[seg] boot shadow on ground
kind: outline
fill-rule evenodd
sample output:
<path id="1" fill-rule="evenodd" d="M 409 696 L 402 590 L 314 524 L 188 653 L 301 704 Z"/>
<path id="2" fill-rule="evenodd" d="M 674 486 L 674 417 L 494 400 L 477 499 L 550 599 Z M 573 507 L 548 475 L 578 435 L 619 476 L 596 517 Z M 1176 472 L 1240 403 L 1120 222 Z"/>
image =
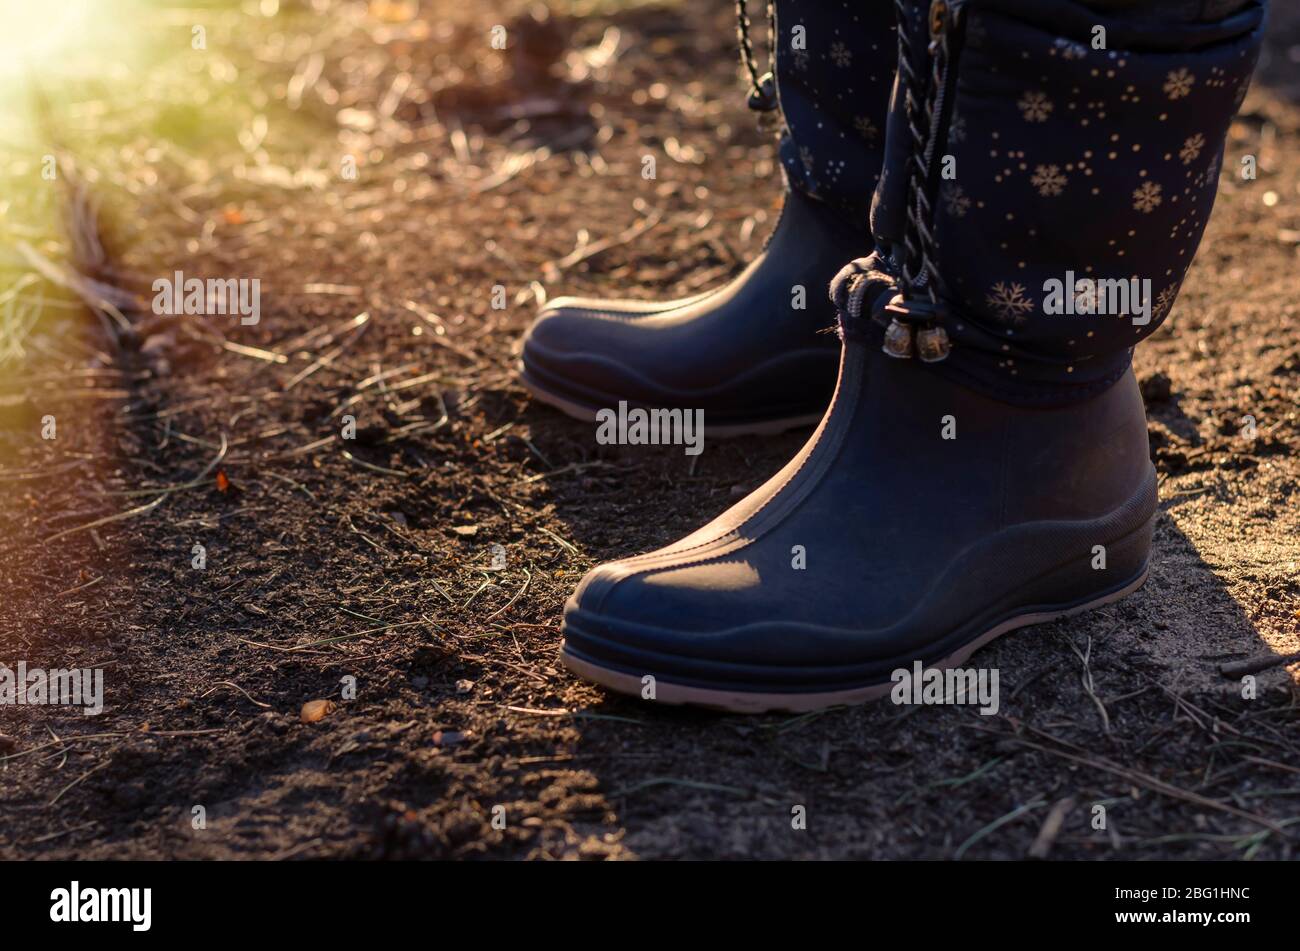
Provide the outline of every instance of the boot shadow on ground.
<path id="1" fill-rule="evenodd" d="M 1225 678 L 1218 665 L 1273 652 L 1196 544 L 1177 524 L 1178 497 L 1162 501 L 1157 520 L 1150 577 L 1144 587 L 1120 602 L 1078 616 L 1011 632 L 975 654 L 966 666 L 999 670 L 1001 702 L 996 716 L 980 716 L 974 708 L 896 706 L 889 701 L 810 714 L 745 717 L 686 708 L 659 707 L 592 687 L 595 701 L 577 721 L 577 753 L 589 764 L 631 850 L 652 857 L 837 857 L 922 858 L 1024 856 L 1053 801 L 1075 798 L 1057 849 L 1063 857 L 1151 857 L 1156 839 L 1187 834 L 1188 856 L 1213 853 L 1197 808 L 1100 769 L 1019 745 L 1011 734 L 1094 757 L 1189 787 L 1224 754 L 1202 720 L 1229 720 L 1247 708 L 1240 681 Z M 604 501 L 605 482 L 594 482 L 584 491 L 557 492 L 556 510 L 573 540 L 589 547 L 598 559 L 622 557 L 668 542 L 701 525 L 737 499 L 725 486 L 735 477 L 746 491 L 778 468 L 808 434 L 805 430 L 775 439 L 716 442 L 721 458 L 668 488 L 628 492 L 648 472 L 667 486 L 661 466 L 680 472 L 681 465 L 642 455 L 641 464 L 608 485 L 620 502 Z M 1291 682 L 1283 667 L 1257 674 L 1260 698 L 1281 696 Z M 1092 829 L 1090 804 L 1111 803 L 1119 833 Z M 1026 810 L 997 834 L 966 840 L 1018 809 Z M 792 830 L 792 810 L 802 805 L 810 817 L 805 831 Z"/>

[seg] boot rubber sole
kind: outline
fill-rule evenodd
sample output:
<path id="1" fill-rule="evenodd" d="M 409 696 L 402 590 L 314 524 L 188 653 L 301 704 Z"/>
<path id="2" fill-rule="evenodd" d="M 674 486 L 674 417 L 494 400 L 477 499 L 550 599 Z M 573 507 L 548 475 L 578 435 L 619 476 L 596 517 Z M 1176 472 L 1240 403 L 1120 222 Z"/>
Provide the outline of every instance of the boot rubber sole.
<path id="1" fill-rule="evenodd" d="M 846 690 L 823 692 L 756 692 L 707 688 L 685 685 L 656 677 L 654 702 L 676 706 L 693 705 L 726 712 L 751 714 L 774 712 L 804 713 L 834 706 L 863 704 L 888 695 L 895 685 L 889 681 Z M 1002 635 L 1017 629 L 1082 613 L 1122 599 L 1142 586 L 1148 578 L 1148 566 L 1144 564 L 1137 576 L 1118 588 L 1076 605 L 1039 607 L 1005 620 L 959 647 L 950 654 L 926 667 L 940 670 L 960 666 L 977 650 Z M 601 665 L 574 653 L 566 643 L 562 648 L 560 658 L 565 667 L 578 676 L 617 692 L 641 698 L 644 687 L 641 677 Z M 910 662 L 900 662 L 900 666 L 910 667 Z"/>
<path id="2" fill-rule="evenodd" d="M 812 427 L 824 416 L 824 409 L 817 412 L 773 419 L 711 425 L 706 421 L 703 432 L 706 438 L 731 438 L 749 435 L 775 435 L 794 429 Z M 521 361 L 518 368 L 519 379 L 524 387 L 539 401 L 554 408 L 575 419 L 590 423 L 596 422 L 599 410 L 605 407 L 582 403 L 548 389 L 530 376 L 525 365 Z"/>

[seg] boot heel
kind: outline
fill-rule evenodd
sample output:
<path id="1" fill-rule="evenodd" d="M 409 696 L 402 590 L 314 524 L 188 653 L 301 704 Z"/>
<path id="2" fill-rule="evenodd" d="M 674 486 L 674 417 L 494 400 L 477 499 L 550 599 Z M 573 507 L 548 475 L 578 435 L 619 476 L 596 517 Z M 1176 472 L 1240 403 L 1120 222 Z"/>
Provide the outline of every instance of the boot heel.
<path id="1" fill-rule="evenodd" d="M 1079 548 L 1079 554 L 1034 581 L 1021 592 L 1022 603 L 1033 606 L 1025 609 L 1034 613 L 1052 613 L 1059 617 L 1075 613 L 1112 601 L 1139 587 L 1144 580 L 1149 565 L 1155 517 L 1154 489 L 1145 489 L 1113 513 L 1106 521 L 1119 522 L 1120 535 L 1098 533 L 1099 542 Z M 1123 522 L 1132 525 L 1125 530 Z"/>

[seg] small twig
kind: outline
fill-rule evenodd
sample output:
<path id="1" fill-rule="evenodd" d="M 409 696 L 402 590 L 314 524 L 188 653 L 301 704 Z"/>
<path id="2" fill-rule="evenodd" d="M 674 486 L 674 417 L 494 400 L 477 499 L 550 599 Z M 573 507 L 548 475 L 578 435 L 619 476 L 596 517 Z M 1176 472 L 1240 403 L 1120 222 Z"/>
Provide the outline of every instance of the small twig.
<path id="1" fill-rule="evenodd" d="M 62 797 L 66 793 L 97 771 L 110 764 L 110 760 L 107 759 L 102 762 L 85 773 L 59 791 L 49 804 L 52 808 Z"/>
<path id="2" fill-rule="evenodd" d="M 1031 858 L 1046 859 L 1059 834 L 1066 816 L 1074 807 L 1077 801 L 1072 797 L 1066 797 L 1058 801 L 1053 805 L 1028 853 Z"/>
<path id="3" fill-rule="evenodd" d="M 368 635 L 426 623 L 423 619 L 409 622 L 398 623 L 318 640 L 304 644 L 291 647 L 287 647 L 248 640 L 240 637 L 241 642 L 254 646 L 289 653 L 302 651 L 321 646 Z"/>
<path id="4" fill-rule="evenodd" d="M 725 792 L 740 796 L 750 795 L 749 791 L 736 787 L 719 784 L 680 779 L 671 777 L 654 777 L 610 793 L 610 798 L 614 798 L 627 795 L 645 789 L 663 785 L 680 786 L 693 789 L 716 792 Z"/>
<path id="5" fill-rule="evenodd" d="M 319 499 L 308 489 L 303 485 L 288 477 L 278 473 L 267 471 L 266 475 L 284 482 L 298 489 L 308 496 L 314 503 L 319 504 Z"/>
<path id="6" fill-rule="evenodd" d="M 408 472 L 389 468 L 370 463 L 355 456 L 347 450 L 343 450 L 342 455 L 347 459 L 355 464 L 367 469 L 383 474 L 402 476 L 408 475 Z"/>
<path id="7" fill-rule="evenodd" d="M 1290 837 L 1284 829 L 1268 819 L 1238 808 L 1183 789 L 1136 770 L 1130 769 L 1100 758 L 1093 758 L 1060 750 L 997 730 L 990 730 L 978 726 L 974 728 L 998 734 L 1018 744 L 1117 776 L 1166 796 L 1232 815 L 1264 827 L 1285 837 Z M 1038 730 L 1034 730 L 1062 745 L 1070 745 Z"/>
<path id="8" fill-rule="evenodd" d="M 485 621 L 490 621 L 501 615 L 517 602 L 526 592 L 531 582 L 532 575 L 529 570 L 525 567 L 526 579 L 521 588 L 506 604 L 486 618 Z"/>
<path id="9" fill-rule="evenodd" d="M 219 687 L 223 686 L 227 686 L 235 689 L 245 696 L 248 700 L 256 706 L 263 709 L 271 709 L 271 705 L 254 699 L 246 690 L 237 684 L 231 681 L 220 681 L 200 696 L 200 699 L 205 698 Z"/>
<path id="10" fill-rule="evenodd" d="M 573 463 L 548 472 L 539 473 L 514 483 L 514 485 L 524 485 L 533 483 L 543 479 L 573 472 L 579 472 L 594 468 L 606 468 L 615 469 L 619 467 L 603 461 L 594 461 L 585 463 Z"/>
<path id="11" fill-rule="evenodd" d="M 993 832 L 1024 814 L 1045 804 L 1044 800 L 1040 797 L 1031 802 L 1020 806 L 990 823 L 974 833 L 953 853 L 953 860 L 960 860 L 969 848 Z"/>
<path id="12" fill-rule="evenodd" d="M 607 250 L 633 241 L 658 224 L 661 219 L 661 212 L 657 209 L 653 209 L 650 214 L 644 216 L 638 221 L 614 236 L 594 242 L 578 244 L 573 251 L 559 260 L 546 262 L 543 266 L 543 271 L 549 279 L 558 277 L 560 273 Z"/>
<path id="13" fill-rule="evenodd" d="M 98 583 L 105 577 L 101 575 L 88 582 L 66 590 L 54 596 L 56 598 L 60 598 L 73 593 L 86 589 Z"/>
<path id="14" fill-rule="evenodd" d="M 50 536 L 44 540 L 42 544 L 48 544 L 56 540 L 81 531 L 93 530 L 104 525 L 128 519 L 151 511 L 175 492 L 205 484 L 206 478 L 219 464 L 225 456 L 228 448 L 226 436 L 222 433 L 220 447 L 217 454 L 194 480 L 157 490 L 146 490 L 162 492 L 157 498 L 141 506 L 96 520 L 87 524 L 67 529 Z"/>
<path id="15" fill-rule="evenodd" d="M 344 331 L 351 331 L 351 336 L 343 343 L 328 353 L 321 356 L 294 376 L 282 388 L 287 391 L 322 368 L 329 365 L 354 345 L 370 325 L 370 313 L 365 312 L 352 319 L 345 327 Z"/>
<path id="16" fill-rule="evenodd" d="M 1110 720 L 1105 706 L 1095 691 L 1090 664 L 1092 641 L 1091 635 L 1087 639 L 1086 651 L 1080 651 L 1072 639 L 1067 636 L 1066 639 L 1071 649 L 1079 659 L 1082 667 L 1080 681 L 1085 692 L 1095 705 L 1101 718 L 1104 733 L 1110 734 Z"/>
<path id="17" fill-rule="evenodd" d="M 1274 654 L 1262 655 L 1242 661 L 1219 665 L 1219 670 L 1224 677 L 1234 679 L 1247 675 L 1257 673 L 1276 666 L 1282 666 L 1300 662 L 1300 651 L 1284 655 L 1278 655 Z"/>
<path id="18" fill-rule="evenodd" d="M 99 519 L 85 525 L 72 528 L 59 532 L 45 539 L 43 544 L 49 544 L 56 540 L 81 531 L 92 530 L 103 525 L 132 518 L 139 515 L 145 514 L 157 507 L 168 497 L 166 493 L 150 502 L 132 509 Z"/>
<path id="19" fill-rule="evenodd" d="M 96 821 L 91 821 L 78 826 L 72 827 L 59 832 L 55 832 L 30 840 L 34 844 L 47 842 L 57 839 L 75 832 L 83 831 L 96 825 Z"/>
<path id="20" fill-rule="evenodd" d="M 570 553 L 574 555 L 578 555 L 579 551 L 574 545 L 543 526 L 538 526 L 539 531 L 551 538 L 559 544 Z"/>

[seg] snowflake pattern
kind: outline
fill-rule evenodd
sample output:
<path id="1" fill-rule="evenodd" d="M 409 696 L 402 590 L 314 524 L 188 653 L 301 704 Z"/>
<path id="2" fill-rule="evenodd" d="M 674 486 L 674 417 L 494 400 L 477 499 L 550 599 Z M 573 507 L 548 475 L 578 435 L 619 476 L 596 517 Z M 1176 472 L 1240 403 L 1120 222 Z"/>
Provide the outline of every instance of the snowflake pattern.
<path id="1" fill-rule="evenodd" d="M 1068 182 L 1067 177 L 1056 164 L 1049 165 L 1038 165 L 1030 181 L 1042 197 L 1053 197 L 1061 195 Z"/>
<path id="2" fill-rule="evenodd" d="M 996 338 L 980 345 L 993 359 L 971 372 L 1015 381 L 1093 383 L 1114 352 L 1141 339 L 1170 314 L 1210 209 L 1233 98 L 1245 91 L 1255 55 L 1247 38 L 1175 56 L 1149 49 L 1094 49 L 1084 34 L 1037 33 L 1037 41 L 1006 36 L 978 11 L 969 10 L 965 22 L 964 48 L 988 53 L 963 58 L 953 95 L 939 114 L 943 126 L 933 162 L 953 157 L 961 182 L 935 174 L 931 227 L 945 286 L 954 299 L 950 334 Z M 902 216 L 909 168 L 904 154 L 880 155 L 888 138 L 884 36 L 876 36 L 885 15 L 872 22 L 836 12 L 854 6 L 828 2 L 810 51 L 778 49 L 780 74 L 793 80 L 804 94 L 788 97 L 787 136 L 779 151 L 792 185 L 862 216 L 873 194 L 877 215 Z M 1056 322 L 1044 317 L 1045 281 L 1069 271 L 1077 283 L 1063 292 L 1076 313 L 1097 312 L 1097 283 L 1105 273 L 1120 282 L 1148 274 L 1142 307 L 1152 319 L 1134 330 L 1096 321 Z M 904 3 L 907 24 L 924 33 L 927 3 Z M 1242 0 L 1163 0 L 1168 6 L 1196 8 Z M 805 20 L 820 17 L 820 5 L 804 0 L 799 13 Z M 1048 358 L 1066 357 L 1057 369 Z"/>
<path id="3" fill-rule="evenodd" d="M 1162 186 L 1152 181 L 1144 181 L 1140 187 L 1133 192 L 1133 208 L 1145 214 L 1150 214 L 1163 202 L 1162 193 Z"/>
<path id="4" fill-rule="evenodd" d="M 965 193 L 961 186 L 953 183 L 947 183 L 943 190 L 943 199 L 945 209 L 949 215 L 960 218 L 965 217 L 971 206 L 971 200 Z"/>
<path id="5" fill-rule="evenodd" d="M 1187 68 L 1183 67 L 1176 70 L 1170 71 L 1167 75 L 1163 90 L 1170 100 L 1176 100 L 1188 96 L 1195 81 L 1194 75 Z"/>
<path id="6" fill-rule="evenodd" d="M 1221 171 L 1220 158 L 1216 155 L 1205 168 L 1194 180 L 1194 186 L 1198 188 L 1207 188 L 1212 185 L 1217 186 Z"/>
<path id="7" fill-rule="evenodd" d="M 1077 278 L 1073 289 L 1074 309 L 1077 314 L 1091 314 L 1096 308 L 1096 279 L 1092 277 Z"/>
<path id="8" fill-rule="evenodd" d="M 965 118 L 955 114 L 951 118 L 948 133 L 948 142 L 953 145 L 960 144 L 965 141 L 967 137 L 966 124 Z"/>
<path id="9" fill-rule="evenodd" d="M 1087 47 L 1082 44 L 1062 37 L 1057 37 L 1054 42 L 1054 52 L 1059 54 L 1064 60 L 1076 60 L 1083 59 L 1087 54 Z"/>
<path id="10" fill-rule="evenodd" d="M 1202 134 L 1198 133 L 1185 140 L 1182 148 L 1178 154 L 1184 165 L 1189 165 L 1199 157 L 1205 144 L 1205 139 Z"/>
<path id="11" fill-rule="evenodd" d="M 986 304 L 998 320 L 1006 324 L 1014 325 L 1023 324 L 1034 307 L 1034 301 L 1026 296 L 1026 288 L 1019 283 L 997 282 L 986 296 Z"/>
<path id="12" fill-rule="evenodd" d="M 1047 95 L 1040 91 L 1027 91 L 1021 98 L 1017 104 L 1025 120 L 1032 123 L 1045 122 L 1053 111 L 1054 105 Z"/>
<path id="13" fill-rule="evenodd" d="M 1171 308 L 1177 296 L 1179 288 L 1177 284 L 1173 284 L 1168 286 L 1161 290 L 1157 296 L 1153 309 L 1152 316 L 1157 320 L 1163 319 L 1167 314 Z"/>
<path id="14" fill-rule="evenodd" d="M 878 136 L 879 131 L 871 119 L 865 116 L 859 115 L 853 119 L 854 127 L 858 134 L 869 142 L 874 142 Z"/>

